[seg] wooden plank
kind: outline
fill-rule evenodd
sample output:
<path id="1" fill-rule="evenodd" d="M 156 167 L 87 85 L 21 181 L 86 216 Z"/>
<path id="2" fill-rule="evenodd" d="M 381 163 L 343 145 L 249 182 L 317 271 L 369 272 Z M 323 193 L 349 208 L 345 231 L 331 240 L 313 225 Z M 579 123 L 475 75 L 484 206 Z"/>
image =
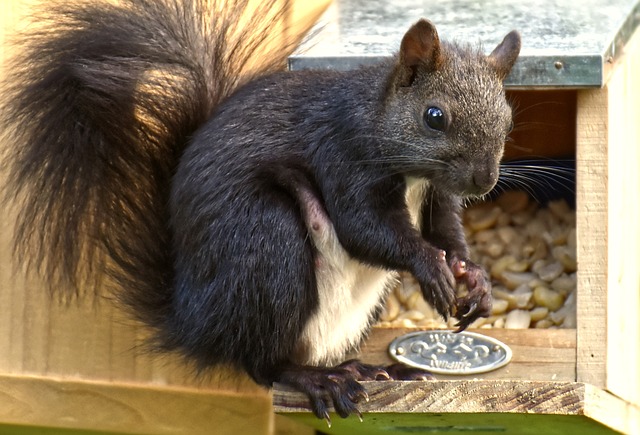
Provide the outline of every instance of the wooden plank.
<path id="1" fill-rule="evenodd" d="M 606 86 L 608 102 L 607 120 L 608 124 L 608 257 L 606 339 L 607 344 L 606 367 L 606 389 L 635 404 L 640 404 L 640 325 L 640 215 L 640 105 L 640 29 L 624 48 L 624 54 L 614 66 L 610 80 Z"/>
<path id="2" fill-rule="evenodd" d="M 577 381 L 589 383 L 601 388 L 605 388 L 606 346 L 606 337 L 608 244 L 607 187 L 608 171 L 606 158 L 607 154 L 607 117 L 608 103 L 606 89 L 578 90 L 577 101 L 576 185 L 576 223 L 578 267 L 577 276 Z"/>
<path id="3" fill-rule="evenodd" d="M 385 413 L 408 412 L 423 413 L 427 412 L 450 413 L 514 412 L 569 415 L 581 412 L 581 407 L 584 400 L 584 385 L 572 382 L 502 381 L 478 381 L 474 380 L 456 381 L 440 381 L 413 382 L 401 381 L 374 381 L 362 382 L 369 396 L 369 401 L 361 404 L 359 409 L 364 413 Z M 274 403 L 276 412 L 308 410 L 308 399 L 304 395 L 286 387 L 277 386 L 274 391 Z"/>
<path id="4" fill-rule="evenodd" d="M 210 434 L 215 427 L 215 434 L 236 434 L 241 433 L 270 434 L 273 424 L 270 401 L 267 396 L 250 398 L 243 394 L 233 393 L 222 393 L 217 389 L 166 387 L 131 383 L 97 382 L 39 377 L 0 375 L 0 423 L 11 425 L 38 426 L 53 428 L 90 430 L 132 434 L 171 434 L 175 433 Z"/>
<path id="5" fill-rule="evenodd" d="M 610 390 L 617 395 L 636 404 L 640 403 L 640 376 L 637 367 L 640 356 L 640 274 L 638 266 L 640 259 L 640 210 L 637 199 L 640 195 L 640 127 L 637 121 L 640 115 L 637 102 L 640 97 L 640 84 L 637 79 L 640 75 L 640 31 L 636 31 L 619 60 L 612 67 L 611 79 L 602 90 L 579 90 L 577 122 L 577 239 L 578 243 L 577 380 Z"/>
<path id="6" fill-rule="evenodd" d="M 498 329 L 481 329 L 471 331 L 495 338 L 510 346 L 513 352 L 513 358 L 511 363 L 504 367 L 488 373 L 473 375 L 473 379 L 514 379 L 548 381 L 576 381 L 576 331 L 572 329 L 550 329 L 546 330 L 534 329 L 520 330 Z M 398 336 L 417 329 L 396 329 L 376 327 L 369 338 L 363 346 L 361 352 L 351 355 L 373 364 L 388 364 L 393 362 L 388 353 L 388 346 L 391 341 Z M 437 375 L 437 379 L 461 379 L 460 376 Z"/>
<path id="7" fill-rule="evenodd" d="M 357 433 L 362 434 L 398 434 L 410 432 L 438 433 L 442 432 L 458 434 L 477 432 L 516 434 L 559 434 L 572 433 L 599 434 L 619 432 L 632 434 L 638 427 L 640 410 L 607 393 L 582 383 L 570 382 L 500 381 L 450 381 L 412 382 L 383 381 L 363 383 L 369 395 L 369 401 L 359 405 L 363 415 L 363 424 L 353 417 L 343 420 L 332 413 L 332 427 L 328 429 L 325 423 L 314 418 L 308 411 L 308 400 L 304 395 L 281 386 L 275 386 L 274 401 L 276 412 L 293 416 L 328 433 L 337 434 Z M 598 404 L 587 404 L 591 400 L 597 400 Z M 594 415 L 603 419 L 595 422 Z"/>
<path id="8" fill-rule="evenodd" d="M 640 434 L 640 407 L 634 404 L 632 404 L 594 386 L 585 383 L 585 399 L 584 414 L 597 421 L 605 423 L 609 426 L 625 433 L 632 434 Z"/>

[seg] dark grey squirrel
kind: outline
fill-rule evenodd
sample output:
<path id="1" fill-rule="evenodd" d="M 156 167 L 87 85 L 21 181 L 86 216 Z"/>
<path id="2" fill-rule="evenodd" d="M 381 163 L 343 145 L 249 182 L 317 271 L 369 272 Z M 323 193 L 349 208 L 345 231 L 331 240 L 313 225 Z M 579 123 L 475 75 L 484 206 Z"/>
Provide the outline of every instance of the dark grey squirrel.
<path id="1" fill-rule="evenodd" d="M 316 416 L 327 419 L 330 404 L 343 417 L 355 412 L 367 393 L 357 381 L 381 379 L 428 379 L 428 372 L 397 365 L 378 367 L 343 358 L 365 338 L 400 270 L 415 275 L 426 299 L 444 317 L 456 315 L 460 331 L 491 311 L 490 282 L 485 272 L 469 260 L 460 217 L 463 199 L 485 195 L 496 183 L 505 140 L 513 118 L 502 84 L 518 57 L 521 37 L 514 30 L 487 56 L 478 48 L 440 41 L 434 25 L 422 18 L 405 33 L 397 55 L 378 65 L 347 71 L 279 71 L 293 46 L 276 50 L 255 69 L 256 53 L 284 12 L 279 2 L 269 2 L 249 13 L 247 1 L 163 0 L 131 0 L 118 3 L 65 1 L 47 4 L 37 26 L 19 40 L 20 53 L 5 81 L 2 117 L 9 169 L 9 195 L 22 206 L 15 235 L 18 260 L 42 272 L 53 289 L 107 288 L 140 320 L 155 330 L 154 349 L 178 352 L 203 369 L 222 363 L 243 369 L 259 384 L 285 383 L 306 393 Z M 456 283 L 465 283 L 469 294 L 456 298 Z"/>

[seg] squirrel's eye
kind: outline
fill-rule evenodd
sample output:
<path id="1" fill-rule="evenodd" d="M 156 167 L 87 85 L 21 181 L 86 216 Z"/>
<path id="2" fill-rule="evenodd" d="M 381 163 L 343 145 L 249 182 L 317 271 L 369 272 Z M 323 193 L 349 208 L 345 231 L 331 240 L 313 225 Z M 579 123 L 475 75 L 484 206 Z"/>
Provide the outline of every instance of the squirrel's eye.
<path id="1" fill-rule="evenodd" d="M 427 126 L 432 129 L 440 131 L 444 131 L 446 127 L 446 122 L 444 113 L 441 108 L 435 107 L 430 107 L 425 110 L 423 115 L 424 121 Z"/>

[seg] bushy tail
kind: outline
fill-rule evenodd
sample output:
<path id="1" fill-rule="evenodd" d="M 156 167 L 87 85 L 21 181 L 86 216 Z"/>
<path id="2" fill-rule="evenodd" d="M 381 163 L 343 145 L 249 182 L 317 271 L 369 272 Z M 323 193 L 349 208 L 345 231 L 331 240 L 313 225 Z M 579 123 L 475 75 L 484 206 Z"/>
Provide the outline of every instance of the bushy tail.
<path id="1" fill-rule="evenodd" d="M 286 19 L 282 1 L 220 0 L 177 0 L 75 1 L 46 2 L 35 12 L 32 26 L 16 39 L 16 56 L 6 69 L 8 75 L 3 87 L 0 111 L 9 177 L 8 196 L 20 205 L 15 238 L 15 255 L 21 262 L 38 269 L 48 280 L 53 290 L 66 289 L 78 293 L 112 283 L 126 290 L 120 294 L 146 323 L 161 324 L 170 296 L 172 262 L 166 209 L 171 175 L 190 134 L 209 117 L 219 102 L 253 76 L 281 68 L 300 36 L 291 34 L 289 40 L 270 44 L 273 29 L 284 29 Z M 260 58 L 256 55 L 268 45 L 272 52 Z"/>

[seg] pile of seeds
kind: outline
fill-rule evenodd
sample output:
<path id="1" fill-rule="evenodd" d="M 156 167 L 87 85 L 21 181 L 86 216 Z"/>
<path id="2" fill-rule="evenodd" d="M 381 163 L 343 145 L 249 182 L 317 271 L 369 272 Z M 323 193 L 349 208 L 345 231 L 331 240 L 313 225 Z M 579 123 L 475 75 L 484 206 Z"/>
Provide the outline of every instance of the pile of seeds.
<path id="1" fill-rule="evenodd" d="M 492 202 L 482 203 L 472 206 L 465 210 L 464 218 L 465 230 L 471 251 L 471 260 L 483 266 L 490 274 L 493 285 L 493 302 L 492 315 L 488 318 L 480 318 L 470 328 L 576 328 L 576 244 L 575 213 L 564 200 L 552 201 L 543 207 L 531 200 L 525 192 L 508 191 Z M 451 328 L 457 321 L 451 318 L 447 324 L 424 300 L 417 283 L 411 275 L 403 274 L 398 284 L 390 296 L 381 317 L 380 326 L 401 327 Z M 460 288 L 461 295 L 466 289 Z"/>

